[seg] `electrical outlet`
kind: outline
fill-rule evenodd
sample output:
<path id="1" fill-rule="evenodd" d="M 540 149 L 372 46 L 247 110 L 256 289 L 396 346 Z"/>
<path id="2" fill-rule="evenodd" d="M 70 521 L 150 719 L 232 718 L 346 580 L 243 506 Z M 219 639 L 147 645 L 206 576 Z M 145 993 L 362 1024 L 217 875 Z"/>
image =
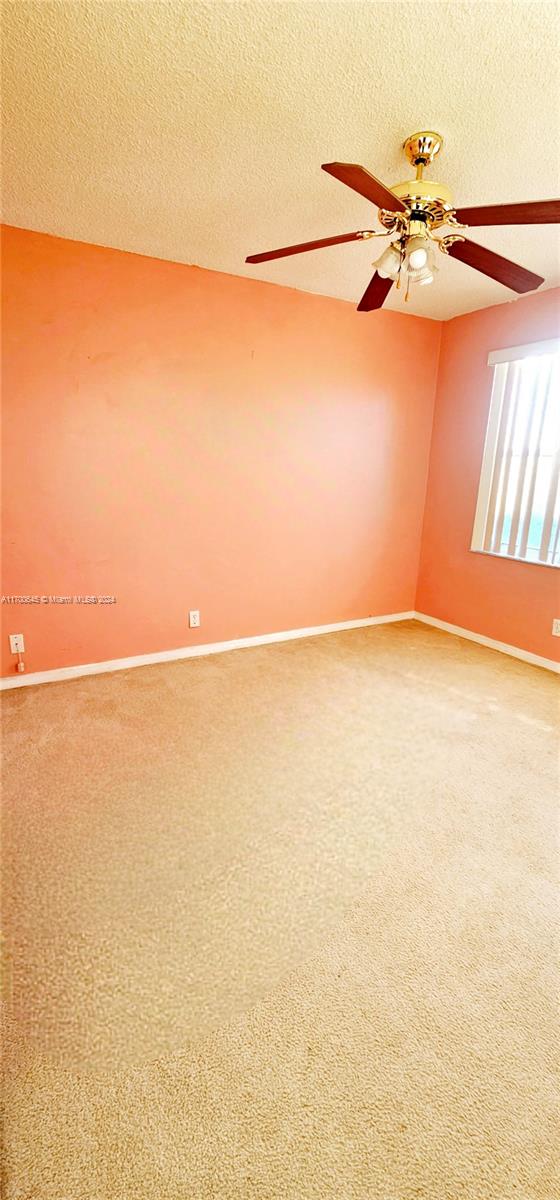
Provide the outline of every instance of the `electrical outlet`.
<path id="1" fill-rule="evenodd" d="M 13 634 L 9 636 L 10 646 L 10 650 L 12 654 L 24 653 L 24 634 Z"/>
<path id="2" fill-rule="evenodd" d="M 554 618 L 552 624 L 552 632 L 553 636 L 560 637 L 560 618 Z"/>
<path id="3" fill-rule="evenodd" d="M 200 610 L 189 610 L 189 628 L 196 628 L 200 627 Z"/>

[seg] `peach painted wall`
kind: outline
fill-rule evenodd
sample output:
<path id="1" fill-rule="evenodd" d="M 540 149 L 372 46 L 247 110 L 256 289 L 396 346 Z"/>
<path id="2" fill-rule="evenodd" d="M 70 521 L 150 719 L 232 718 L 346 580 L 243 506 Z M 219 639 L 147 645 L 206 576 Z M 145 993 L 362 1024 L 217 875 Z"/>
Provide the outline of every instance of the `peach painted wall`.
<path id="1" fill-rule="evenodd" d="M 358 315 L 352 305 L 253 281 L 9 228 L 4 231 L 3 381 L 4 385 L 4 595 L 117 595 L 115 606 L 3 605 L 3 674 L 14 673 L 6 634 L 24 632 L 27 672 L 414 608 L 440 333 L 439 323 L 388 312 Z M 201 630 L 187 629 L 188 609 L 201 609 Z"/>
<path id="2" fill-rule="evenodd" d="M 552 618 L 560 615 L 560 573 L 557 568 L 516 562 L 470 551 L 492 382 L 492 368 L 487 365 L 488 351 L 555 337 L 560 333 L 560 290 L 554 289 L 460 317 L 444 324 L 443 328 L 416 607 L 418 611 L 557 661 L 560 644 L 551 634 Z"/>

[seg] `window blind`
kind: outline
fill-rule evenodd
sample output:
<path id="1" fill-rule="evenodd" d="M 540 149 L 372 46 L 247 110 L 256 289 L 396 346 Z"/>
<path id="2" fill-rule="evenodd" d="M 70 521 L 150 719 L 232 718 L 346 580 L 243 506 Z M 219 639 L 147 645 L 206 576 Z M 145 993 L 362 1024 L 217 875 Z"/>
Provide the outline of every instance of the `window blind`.
<path id="1" fill-rule="evenodd" d="M 492 553 L 555 566 L 560 566 L 560 357 L 557 343 L 540 343 L 532 355 L 530 346 L 516 348 L 508 353 L 517 357 L 505 357 L 508 352 L 495 352 L 492 397 L 472 548 Z"/>

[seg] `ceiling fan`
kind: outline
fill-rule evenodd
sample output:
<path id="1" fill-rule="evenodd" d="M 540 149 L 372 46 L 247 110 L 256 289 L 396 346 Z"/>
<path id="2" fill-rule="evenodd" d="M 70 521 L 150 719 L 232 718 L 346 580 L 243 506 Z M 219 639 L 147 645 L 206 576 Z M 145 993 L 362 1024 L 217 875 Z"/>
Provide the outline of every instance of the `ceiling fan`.
<path id="1" fill-rule="evenodd" d="M 544 282 L 543 278 L 467 238 L 460 231 L 470 226 L 560 223 L 560 200 L 535 201 L 475 207 L 456 208 L 449 189 L 445 185 L 423 178 L 424 167 L 431 163 L 442 147 L 443 138 L 435 131 L 420 131 L 406 139 L 403 148 L 409 161 L 416 169 L 416 178 L 388 188 L 359 164 L 337 162 L 324 164 L 321 168 L 378 206 L 383 231 L 364 230 L 325 238 L 248 256 L 245 262 L 258 263 L 346 242 L 396 235 L 375 264 L 376 271 L 358 305 L 358 311 L 370 311 L 382 306 L 393 284 L 405 287 L 407 301 L 411 284 L 430 284 L 436 269 L 434 248 L 461 261 L 519 293 L 534 290 Z M 433 231 L 449 225 L 453 232 L 437 237 Z"/>

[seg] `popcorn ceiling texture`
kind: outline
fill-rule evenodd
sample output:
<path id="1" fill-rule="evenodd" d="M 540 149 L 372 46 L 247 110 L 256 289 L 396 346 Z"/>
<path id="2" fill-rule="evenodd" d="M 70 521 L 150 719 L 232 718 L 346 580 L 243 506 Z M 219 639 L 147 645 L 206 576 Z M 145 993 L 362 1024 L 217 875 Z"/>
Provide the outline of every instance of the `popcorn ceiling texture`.
<path id="1" fill-rule="evenodd" d="M 558 1200 L 560 1184 L 554 1165 L 558 1091 L 554 1076 L 556 907 L 557 679 L 545 672 L 410 621 L 402 623 L 13 692 L 4 696 L 6 765 L 5 828 L 5 918 L 13 963 L 7 1061 L 4 1197 L 16 1200 Z"/>
<path id="2" fill-rule="evenodd" d="M 371 263 L 387 242 L 357 243 L 256 267 L 243 263 L 248 253 L 374 225 L 375 208 L 319 170 L 321 162 L 337 159 L 361 162 L 391 185 L 411 175 L 400 148 L 405 136 L 423 127 L 443 132 L 445 147 L 433 169 L 462 204 L 548 198 L 559 192 L 558 101 L 558 6 L 551 3 L 412 3 L 275 3 L 104 2 L 8 0 L 4 5 L 4 221 L 19 226 L 357 301 L 372 274 Z M 514 293 L 457 262 L 444 258 L 434 286 L 414 289 L 408 306 L 394 288 L 387 305 L 438 319 L 514 299 Z M 545 276 L 545 288 L 559 282 L 558 239 L 552 226 L 477 230 L 473 238 Z"/>

